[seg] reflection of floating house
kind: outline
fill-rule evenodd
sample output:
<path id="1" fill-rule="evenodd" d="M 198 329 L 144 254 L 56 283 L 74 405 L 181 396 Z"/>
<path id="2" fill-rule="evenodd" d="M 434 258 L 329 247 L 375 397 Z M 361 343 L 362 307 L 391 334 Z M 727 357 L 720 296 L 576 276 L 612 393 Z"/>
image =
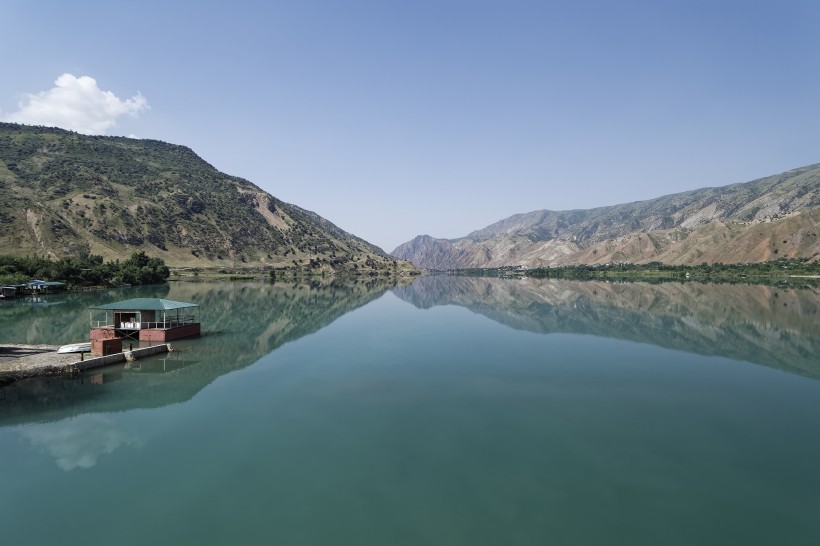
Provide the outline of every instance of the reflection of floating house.
<path id="1" fill-rule="evenodd" d="M 196 304 L 156 298 L 136 298 L 90 308 L 91 312 L 91 326 L 90 337 L 92 341 L 92 352 L 104 354 L 109 354 L 105 341 L 118 339 L 121 343 L 122 339 L 163 342 L 200 335 L 199 306 Z"/>

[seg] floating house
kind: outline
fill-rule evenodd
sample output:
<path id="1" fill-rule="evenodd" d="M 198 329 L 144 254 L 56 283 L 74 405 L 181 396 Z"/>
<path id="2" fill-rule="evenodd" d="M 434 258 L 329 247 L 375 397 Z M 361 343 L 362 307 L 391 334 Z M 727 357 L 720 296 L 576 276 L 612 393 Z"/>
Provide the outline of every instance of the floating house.
<path id="1" fill-rule="evenodd" d="M 25 285 L 25 290 L 30 294 L 37 294 L 50 293 L 65 290 L 65 283 L 54 281 L 46 281 L 38 279 L 34 279 Z"/>
<path id="2" fill-rule="evenodd" d="M 61 291 L 65 289 L 65 283 L 54 281 L 45 281 L 36 279 L 24 284 L 8 285 L 0 287 L 0 297 L 7 299 L 28 295 L 38 295 L 51 293 Z"/>
<path id="3" fill-rule="evenodd" d="M 9 299 L 17 297 L 21 295 L 25 285 L 9 285 L 0 287 L 0 298 Z"/>
<path id="4" fill-rule="evenodd" d="M 136 298 L 90 308 L 91 314 L 90 338 L 92 343 L 92 353 L 108 354 L 122 350 L 122 340 L 128 340 L 158 342 L 163 342 L 200 335 L 199 305 L 191 303 L 155 298 Z"/>

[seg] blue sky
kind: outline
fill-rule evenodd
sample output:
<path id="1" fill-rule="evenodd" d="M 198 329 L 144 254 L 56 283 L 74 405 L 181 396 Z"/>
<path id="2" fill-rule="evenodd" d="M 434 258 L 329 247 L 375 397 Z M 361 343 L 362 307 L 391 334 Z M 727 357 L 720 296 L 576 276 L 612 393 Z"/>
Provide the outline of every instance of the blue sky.
<path id="1" fill-rule="evenodd" d="M 164 2 L 0 0 L 0 119 L 75 126 L 96 134 L 131 135 L 187 145 L 221 171 L 248 179 L 279 198 L 311 210 L 388 251 L 421 233 L 453 239 L 513 214 L 539 209 L 587 208 L 651 198 L 670 193 L 749 180 L 819 161 L 818 137 L 820 125 L 820 1 L 480 1 L 423 1 Z"/>

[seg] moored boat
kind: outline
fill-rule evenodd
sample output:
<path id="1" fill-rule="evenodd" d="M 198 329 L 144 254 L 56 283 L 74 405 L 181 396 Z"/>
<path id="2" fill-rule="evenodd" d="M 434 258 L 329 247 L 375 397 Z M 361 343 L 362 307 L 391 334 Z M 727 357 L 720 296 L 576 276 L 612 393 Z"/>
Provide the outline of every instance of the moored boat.
<path id="1" fill-rule="evenodd" d="M 80 342 L 82 343 L 69 344 L 61 346 L 57 351 L 57 353 L 85 353 L 91 351 L 91 342 Z"/>

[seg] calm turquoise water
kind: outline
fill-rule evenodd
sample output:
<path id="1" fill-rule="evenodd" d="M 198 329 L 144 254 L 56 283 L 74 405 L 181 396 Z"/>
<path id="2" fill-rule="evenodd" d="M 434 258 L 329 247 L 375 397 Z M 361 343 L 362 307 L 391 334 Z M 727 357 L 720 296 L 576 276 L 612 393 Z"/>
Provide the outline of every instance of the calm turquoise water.
<path id="1" fill-rule="evenodd" d="M 0 307 L 0 342 L 61 343 L 85 338 L 89 305 L 146 295 L 201 303 L 204 337 L 180 343 L 167 358 L 144 359 L 131 369 L 113 368 L 76 380 L 32 380 L 0 389 L 0 543 L 5 545 L 82 544 L 484 545 L 517 544 L 819 544 L 820 540 L 820 302 L 819 290 L 705 285 L 635 285 L 433 277 L 421 279 L 409 287 L 180 283 L 122 292 L 54 297 L 35 306 L 21 302 Z"/>

